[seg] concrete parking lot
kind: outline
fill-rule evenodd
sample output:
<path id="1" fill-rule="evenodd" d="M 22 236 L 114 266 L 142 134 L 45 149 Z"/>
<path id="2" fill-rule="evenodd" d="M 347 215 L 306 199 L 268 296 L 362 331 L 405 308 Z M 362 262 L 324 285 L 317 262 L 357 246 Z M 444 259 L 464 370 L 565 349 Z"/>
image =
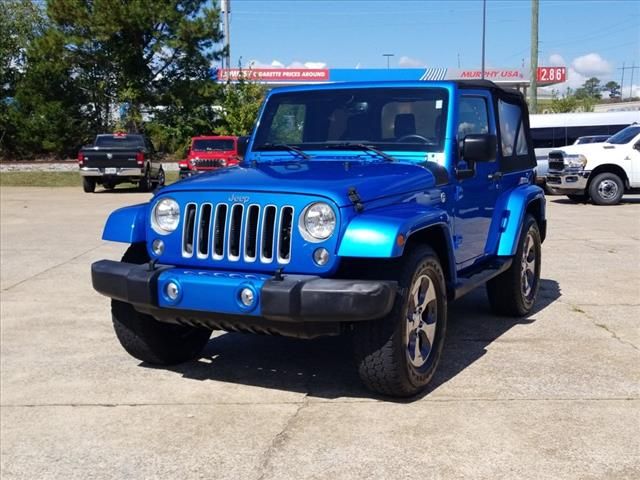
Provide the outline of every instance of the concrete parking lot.
<path id="1" fill-rule="evenodd" d="M 168 478 L 246 479 L 329 478 L 334 479 L 391 478 L 451 479 L 459 478 L 640 479 L 640 196 L 630 196 L 616 208 L 574 204 L 556 196 L 548 199 L 549 234 L 543 248 L 542 286 L 537 310 L 526 320 L 492 317 L 482 289 L 453 305 L 445 354 L 431 393 L 411 402 L 395 402 L 373 396 L 362 388 L 352 365 L 348 339 L 297 340 L 236 334 L 215 334 L 200 360 L 169 369 L 152 368 L 129 357 L 118 344 L 111 327 L 108 300 L 91 290 L 89 263 L 101 258 L 119 258 L 126 247 L 99 240 L 106 214 L 119 206 L 146 201 L 150 195 L 126 192 L 83 194 L 80 188 L 1 188 L 1 475 L 5 479 Z"/>

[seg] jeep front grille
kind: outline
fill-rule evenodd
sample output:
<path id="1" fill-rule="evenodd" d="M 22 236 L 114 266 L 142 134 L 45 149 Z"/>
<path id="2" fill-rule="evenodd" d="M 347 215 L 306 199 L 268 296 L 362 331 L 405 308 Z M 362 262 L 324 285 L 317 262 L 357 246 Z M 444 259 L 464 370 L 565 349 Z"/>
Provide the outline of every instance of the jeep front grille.
<path id="1" fill-rule="evenodd" d="M 258 260 L 262 263 L 270 263 L 274 260 L 281 264 L 289 263 L 291 259 L 292 232 L 294 223 L 294 208 L 290 206 L 277 207 L 273 205 L 261 206 L 254 204 L 247 205 L 222 203 L 216 204 L 206 203 L 199 205 L 189 202 L 185 208 L 183 219 L 182 240 L 182 256 L 186 258 L 196 257 L 202 259 L 254 262 Z"/>
<path id="2" fill-rule="evenodd" d="M 560 171 L 564 170 L 564 159 L 562 153 L 549 153 L 549 170 Z"/>
<path id="3" fill-rule="evenodd" d="M 219 159 L 194 159 L 190 161 L 192 165 L 197 168 L 216 168 L 225 166 L 223 160 Z"/>

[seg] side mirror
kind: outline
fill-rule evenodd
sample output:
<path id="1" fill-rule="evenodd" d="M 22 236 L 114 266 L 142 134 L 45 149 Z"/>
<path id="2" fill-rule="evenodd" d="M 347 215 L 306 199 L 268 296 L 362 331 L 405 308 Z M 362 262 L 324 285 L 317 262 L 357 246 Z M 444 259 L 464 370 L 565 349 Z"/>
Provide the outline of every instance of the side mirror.
<path id="1" fill-rule="evenodd" d="M 237 148 L 238 156 L 243 159 L 247 150 L 249 140 L 249 136 L 242 136 L 238 138 L 237 143 Z"/>
<path id="2" fill-rule="evenodd" d="M 464 137 L 462 147 L 461 158 L 470 165 L 472 165 L 476 162 L 487 162 L 495 159 L 497 140 L 495 135 L 483 134 L 470 134 Z"/>
<path id="3" fill-rule="evenodd" d="M 634 146 L 633 148 L 636 150 L 640 151 L 640 142 L 637 142 Z"/>

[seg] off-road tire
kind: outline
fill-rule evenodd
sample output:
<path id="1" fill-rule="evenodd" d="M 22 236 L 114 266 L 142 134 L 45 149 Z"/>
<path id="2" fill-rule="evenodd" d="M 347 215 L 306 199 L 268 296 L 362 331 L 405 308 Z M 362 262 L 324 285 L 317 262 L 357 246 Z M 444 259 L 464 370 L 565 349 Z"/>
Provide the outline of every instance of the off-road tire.
<path id="1" fill-rule="evenodd" d="M 151 177 L 151 173 L 149 168 L 146 168 L 144 173 L 142 177 L 141 176 L 139 180 L 138 187 L 139 191 L 144 192 L 148 192 L 151 190 L 152 186 Z"/>
<path id="2" fill-rule="evenodd" d="M 399 292 L 392 310 L 385 318 L 357 324 L 354 331 L 354 350 L 357 367 L 363 383 L 372 391 L 386 395 L 397 397 L 409 397 L 418 394 L 426 387 L 433 377 L 441 356 L 446 333 L 447 313 L 446 287 L 443 272 L 438 257 L 430 247 L 418 246 L 405 254 L 398 267 L 396 277 L 399 284 Z M 416 369 L 409 359 L 407 329 L 408 314 L 411 303 L 411 289 L 414 282 L 425 275 L 429 278 L 430 287 L 435 288 L 436 320 L 435 336 L 426 362 L 420 369 Z"/>
<path id="3" fill-rule="evenodd" d="M 96 185 L 96 181 L 92 178 L 88 177 L 82 177 L 83 192 L 88 193 L 93 193 L 95 190 Z"/>
<path id="4" fill-rule="evenodd" d="M 570 200 L 577 203 L 583 203 L 587 202 L 589 198 L 587 194 L 568 194 L 567 197 Z"/>
<path id="5" fill-rule="evenodd" d="M 124 349 L 132 356 L 147 363 L 161 365 L 177 364 L 191 360 L 198 356 L 208 341 L 211 335 L 211 330 L 202 328 L 159 322 L 151 316 L 136 311 L 131 304 L 112 299 L 111 309 L 114 328 L 117 337 Z M 148 255 L 143 243 L 132 245 L 127 251 L 122 259 L 123 262 L 142 264 L 148 262 Z"/>
<path id="6" fill-rule="evenodd" d="M 499 315 L 519 317 L 528 315 L 533 309 L 539 288 L 540 280 L 541 254 L 541 237 L 537 222 L 532 215 L 527 214 L 523 223 L 517 249 L 511 266 L 506 271 L 489 281 L 486 286 L 489 302 L 493 311 Z M 533 283 L 529 294 L 523 293 L 523 270 L 525 266 L 523 262 L 524 249 L 530 234 L 535 256 L 533 263 L 534 268 Z"/>
<path id="7" fill-rule="evenodd" d="M 605 172 L 594 177 L 589 184 L 589 195 L 593 203 L 597 205 L 615 205 L 619 203 L 624 193 L 624 184 L 621 178 L 617 175 L 613 173 Z M 607 194 L 606 185 L 609 185 L 611 189 L 616 192 Z"/>

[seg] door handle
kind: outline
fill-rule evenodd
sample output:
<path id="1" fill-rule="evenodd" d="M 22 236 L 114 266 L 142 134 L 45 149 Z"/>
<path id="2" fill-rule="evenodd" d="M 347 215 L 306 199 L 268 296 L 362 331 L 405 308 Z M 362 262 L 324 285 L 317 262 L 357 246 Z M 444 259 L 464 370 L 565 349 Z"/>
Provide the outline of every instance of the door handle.
<path id="1" fill-rule="evenodd" d="M 491 180 L 497 181 L 501 180 L 503 176 L 502 172 L 498 171 L 488 175 L 488 179 Z"/>

